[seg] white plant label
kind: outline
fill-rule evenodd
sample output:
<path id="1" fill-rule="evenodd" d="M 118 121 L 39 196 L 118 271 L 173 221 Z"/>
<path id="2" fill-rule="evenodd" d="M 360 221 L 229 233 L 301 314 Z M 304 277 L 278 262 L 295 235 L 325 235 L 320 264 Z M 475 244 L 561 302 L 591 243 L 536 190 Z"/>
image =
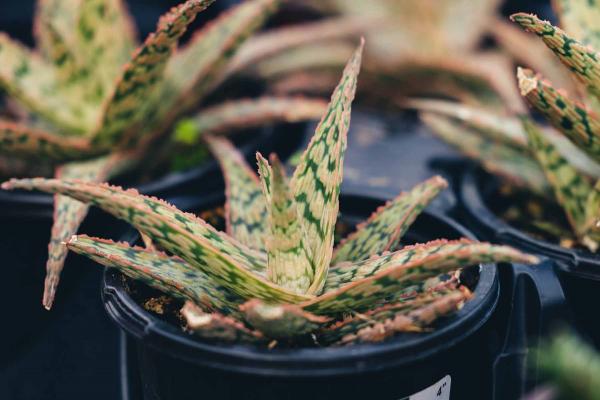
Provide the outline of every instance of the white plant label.
<path id="1" fill-rule="evenodd" d="M 408 397 L 403 398 L 398 400 L 450 400 L 451 376 L 447 375 L 436 383 L 425 389 Z"/>

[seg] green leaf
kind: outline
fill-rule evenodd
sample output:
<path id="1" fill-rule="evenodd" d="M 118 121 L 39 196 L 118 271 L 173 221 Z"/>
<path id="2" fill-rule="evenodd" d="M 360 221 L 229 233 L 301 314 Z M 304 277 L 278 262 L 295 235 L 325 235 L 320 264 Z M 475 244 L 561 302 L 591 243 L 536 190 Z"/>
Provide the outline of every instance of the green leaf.
<path id="1" fill-rule="evenodd" d="M 250 330 L 237 320 L 217 313 L 207 313 L 193 303 L 187 301 L 181 311 L 181 313 L 187 322 L 187 328 L 196 335 L 205 339 L 236 343 L 256 343 L 265 341 L 263 335 L 259 332 Z"/>
<path id="2" fill-rule="evenodd" d="M 600 5 L 596 1 L 580 0 L 553 0 L 552 4 L 560 20 L 560 24 L 566 31 L 584 44 L 592 47 L 598 49 L 600 48 Z"/>
<path id="3" fill-rule="evenodd" d="M 430 131 L 468 157 L 480 163 L 488 172 L 500 176 L 515 185 L 532 191 L 547 197 L 552 196 L 550 187 L 540 166 L 527 152 L 487 139 L 478 131 L 474 130 L 455 120 L 435 113 L 424 112 L 420 114 L 421 120 L 429 127 Z"/>
<path id="4" fill-rule="evenodd" d="M 84 104 L 79 104 L 69 101 L 72 93 L 65 89 L 63 90 L 57 86 L 55 71 L 51 64 L 46 62 L 37 54 L 11 39 L 5 34 L 0 31 L 0 87 L 16 98 L 28 108 L 69 133 L 83 134 L 87 128 L 90 119 L 89 110 Z"/>
<path id="5" fill-rule="evenodd" d="M 347 134 L 350 122 L 351 106 L 355 94 L 364 41 L 360 45 L 346 66 L 341 80 L 334 92 L 327 112 L 322 118 L 310 143 L 294 173 L 291 184 L 297 205 L 299 218 L 305 232 L 307 249 L 312 258 L 311 262 L 315 269 L 315 277 L 307 293 L 312 294 L 319 293 L 324 285 L 332 255 L 335 225 L 339 207 L 340 186 L 343 175 L 343 158 L 347 142 Z"/>
<path id="6" fill-rule="evenodd" d="M 271 281 L 296 293 L 306 293 L 313 281 L 315 273 L 314 266 L 311 261 L 311 255 L 307 246 L 302 225 L 298 217 L 297 205 L 293 197 L 293 193 L 289 186 L 284 168 L 276 156 L 271 154 L 271 166 L 272 176 L 269 200 L 267 204 L 267 210 L 270 230 L 270 234 L 267 239 L 266 246 L 268 256 L 267 271 L 267 276 Z"/>
<path id="7" fill-rule="evenodd" d="M 265 200 L 262 195 L 261 187 L 257 176 L 247 164 L 242 154 L 226 139 L 214 137 L 205 137 L 206 141 L 212 153 L 219 162 L 225 178 L 226 194 L 227 201 L 225 209 L 226 213 L 226 233 L 242 243 L 257 250 L 264 250 L 268 229 L 267 212 Z"/>
<path id="8" fill-rule="evenodd" d="M 46 131 L 26 125 L 4 120 L 0 120 L 0 152 L 12 156 L 16 156 L 43 161 L 47 160 L 55 162 L 61 162 L 73 160 L 89 158 L 97 154 L 86 139 L 78 137 L 63 137 L 53 132 Z"/>
<path id="9" fill-rule="evenodd" d="M 592 185 L 574 168 L 563 158 L 553 144 L 547 140 L 530 119 L 523 117 L 523 124 L 528 136 L 531 149 L 541 166 L 554 191 L 555 197 L 564 210 L 568 219 L 576 234 L 580 240 L 587 234 L 586 229 L 590 224 L 588 220 L 587 201 L 594 189 Z"/>
<path id="10" fill-rule="evenodd" d="M 50 309 L 54 301 L 61 274 L 67 255 L 67 250 L 63 243 L 76 233 L 87 214 L 89 206 L 66 196 L 54 195 L 54 218 L 48 250 L 49 255 L 46 265 L 46 275 L 44 287 L 43 304 L 46 309 Z M 56 170 L 55 175 L 56 179 L 79 179 L 92 182 L 102 182 L 117 174 L 132 164 L 139 155 L 120 153 L 114 153 L 110 155 L 88 161 L 65 164 Z"/>
<path id="11" fill-rule="evenodd" d="M 412 188 L 409 192 L 404 192 L 371 215 L 368 220 L 357 226 L 357 230 L 340 243 L 334 251 L 333 264 L 348 261 L 355 262 L 365 260 L 373 255 L 382 253 L 396 248 L 404 234 L 417 217 L 439 193 L 443 189 L 447 187 L 447 182 L 438 175 Z"/>
<path id="12" fill-rule="evenodd" d="M 259 300 L 251 300 L 240 307 L 246 321 L 250 325 L 267 336 L 275 339 L 286 338 L 292 338 L 310 333 L 318 329 L 331 320 L 328 317 L 318 316 L 305 311 L 296 305 L 285 304 L 279 305 L 271 304 L 267 304 Z"/>
<path id="13" fill-rule="evenodd" d="M 249 99 L 233 100 L 210 107 L 205 108 L 193 117 L 183 121 L 183 128 L 180 134 L 174 137 L 174 141 L 187 145 L 196 145 L 203 135 L 210 134 L 230 134 L 231 131 L 251 128 L 278 122 L 286 122 L 290 123 L 320 118 L 326 110 L 327 104 L 321 100 L 289 97 L 269 97 L 265 96 L 257 99 Z"/>
<path id="14" fill-rule="evenodd" d="M 429 327 L 434 321 L 449 314 L 456 312 L 465 301 L 469 299 L 470 294 L 457 290 L 439 298 L 428 304 L 405 315 L 401 314 L 395 316 L 378 323 L 360 329 L 355 333 L 344 336 L 336 345 L 344 345 L 365 342 L 380 342 L 397 333 L 402 332 L 421 332 L 425 328 Z"/>
<path id="15" fill-rule="evenodd" d="M 497 246 L 486 243 L 479 243 L 463 239 L 455 241 L 440 240 L 424 244 L 406 247 L 401 250 L 385 255 L 376 257 L 357 263 L 344 263 L 331 269 L 322 295 L 300 305 L 306 310 L 320 315 L 325 314 L 348 312 L 348 310 L 361 311 L 375 303 L 391 295 L 397 295 L 415 285 L 422 285 L 426 279 L 464 267 L 481 263 L 512 262 L 531 264 L 539 261 L 536 257 L 525 254 L 506 246 Z"/>
<path id="16" fill-rule="evenodd" d="M 261 154 L 257 152 L 256 155 L 257 162 L 260 181 L 263 194 L 267 204 L 271 203 L 272 190 L 273 172 L 271 167 L 268 162 Z"/>
<path id="17" fill-rule="evenodd" d="M 559 130 L 582 150 L 597 162 L 600 162 L 600 120 L 583 106 L 563 95 L 549 84 L 536 75 L 530 70 L 519 68 L 518 75 L 521 92 L 528 102 L 546 117 L 552 125 Z"/>
<path id="18" fill-rule="evenodd" d="M 271 283 L 262 276 L 265 268 L 264 255 L 254 251 L 224 234 L 219 232 L 199 218 L 182 212 L 164 202 L 140 194 L 134 190 L 125 190 L 104 184 L 96 184 L 79 181 L 34 178 L 8 181 L 1 186 L 5 189 L 33 189 L 67 195 L 77 200 L 95 205 L 118 218 L 125 220 L 137 229 L 143 232 L 164 249 L 182 258 L 192 266 L 204 272 L 218 283 L 244 298 L 256 298 L 271 302 L 283 302 L 296 303 L 310 299 L 311 297 L 290 292 Z"/>
<path id="19" fill-rule="evenodd" d="M 243 299 L 237 296 L 215 282 L 205 274 L 177 257 L 170 257 L 163 253 L 137 247 L 133 247 L 126 243 L 116 243 L 109 240 L 94 238 L 83 235 L 74 236 L 66 242 L 66 247 L 70 250 L 87 257 L 109 268 L 115 268 L 131 278 L 138 280 L 173 297 L 192 301 L 206 310 L 213 310 L 225 314 L 237 313 L 238 306 L 243 303 Z"/>
<path id="20" fill-rule="evenodd" d="M 138 134 L 134 130 L 140 131 L 141 127 L 135 125 L 142 123 L 146 108 L 152 97 L 159 94 L 157 90 L 163 82 L 166 66 L 176 48 L 178 40 L 185 32 L 188 26 L 195 18 L 197 14 L 207 8 L 215 0 L 188 0 L 161 17 L 155 32 L 149 35 L 142 46 L 135 53 L 131 61 L 126 65 L 119 78 L 116 85 L 104 105 L 101 118 L 98 126 L 92 137 L 92 144 L 105 149 L 120 143 L 131 134 Z"/>
<path id="21" fill-rule="evenodd" d="M 542 21 L 534 15 L 523 13 L 519 13 L 511 16 L 511 20 L 517 23 L 526 30 L 534 33 L 539 36 L 550 49 L 555 53 L 562 63 L 570 69 L 580 81 L 584 83 L 592 93 L 598 94 L 597 90 L 600 86 L 600 55 L 592 49 L 571 37 L 561 29 L 554 26 L 546 21 Z"/>
<path id="22" fill-rule="evenodd" d="M 414 297 L 404 298 L 397 302 L 385 304 L 362 313 L 355 313 L 325 328 L 319 333 L 318 340 L 323 343 L 328 344 L 337 342 L 341 344 L 350 342 L 356 338 L 356 333 L 364 329 L 394 318 L 398 316 L 406 316 L 406 314 L 430 304 L 449 293 L 456 291 L 456 289 L 452 290 L 445 289 L 420 294 Z M 416 328 L 411 322 L 406 327 Z"/>

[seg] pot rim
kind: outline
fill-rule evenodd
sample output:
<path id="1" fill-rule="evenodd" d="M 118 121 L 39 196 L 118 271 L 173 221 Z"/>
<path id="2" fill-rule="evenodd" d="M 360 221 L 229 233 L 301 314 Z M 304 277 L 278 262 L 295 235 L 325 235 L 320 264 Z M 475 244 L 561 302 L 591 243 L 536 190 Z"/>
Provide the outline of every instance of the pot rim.
<path id="1" fill-rule="evenodd" d="M 106 269 L 102 285 L 102 298 L 109 316 L 124 330 L 154 349 L 194 364 L 216 369 L 257 375 L 278 376 L 307 376 L 311 377 L 370 372 L 426 359 L 462 341 L 480 329 L 489 319 L 495 310 L 499 295 L 498 276 L 496 264 L 480 266 L 480 277 L 472 299 L 465 303 L 464 307 L 433 331 L 425 334 L 402 335 L 378 344 L 360 344 L 344 347 L 266 349 L 244 344 L 222 344 L 205 342 L 158 318 L 146 311 L 131 298 L 124 286 L 123 275 L 117 271 Z M 425 211 L 420 218 L 429 221 L 428 226 L 442 223 L 459 235 L 474 238 L 473 234 L 453 220 L 434 211 Z M 384 202 L 364 197 L 341 195 L 345 201 L 380 205 Z M 369 207 L 371 212 L 377 207 Z M 219 196 L 213 196 L 212 201 Z"/>
<path id="2" fill-rule="evenodd" d="M 600 256 L 584 250 L 565 248 L 547 241 L 537 239 L 512 226 L 494 214 L 487 205 L 481 191 L 481 182 L 483 178 L 491 175 L 477 166 L 471 166 L 463 172 L 458 191 L 460 203 L 470 219 L 479 225 L 475 230 L 482 230 L 482 235 L 498 242 L 509 244 L 533 253 L 557 260 L 559 266 L 563 271 L 577 275 L 587 279 L 600 280 Z"/>

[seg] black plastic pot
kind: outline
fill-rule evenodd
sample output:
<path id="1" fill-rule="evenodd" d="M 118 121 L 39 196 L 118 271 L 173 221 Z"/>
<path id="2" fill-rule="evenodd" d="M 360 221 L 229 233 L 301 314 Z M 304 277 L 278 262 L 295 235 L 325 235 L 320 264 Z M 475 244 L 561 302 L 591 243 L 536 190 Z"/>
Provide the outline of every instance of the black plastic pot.
<path id="1" fill-rule="evenodd" d="M 488 240 L 512 245 L 532 253 L 547 257 L 554 262 L 554 268 L 559 276 L 568 302 L 578 327 L 594 341 L 596 345 L 600 346 L 600 322 L 593 317 L 595 309 L 592 300 L 600 290 L 600 255 L 577 249 L 568 249 L 552 243 L 536 239 L 511 226 L 497 216 L 491 211 L 490 206 L 495 199 L 494 195 L 497 191 L 498 181 L 493 177 L 478 168 L 468 168 L 463 176 L 458 192 L 459 201 L 469 227 L 479 236 Z"/>
<path id="2" fill-rule="evenodd" d="M 431 387 L 431 392 L 441 392 L 439 399 L 446 399 L 450 389 L 453 399 L 476 399 L 491 398 L 493 361 L 491 317 L 495 310 L 499 294 L 498 277 L 496 265 L 485 265 L 481 270 L 473 299 L 455 316 L 440 321 L 433 332 L 420 335 L 403 335 L 381 344 L 336 348 L 263 349 L 245 345 L 226 345 L 206 343 L 182 332 L 180 328 L 157 318 L 147 312 L 130 297 L 127 286 L 136 284 L 113 270 L 106 271 L 102 294 L 107 312 L 123 330 L 135 338 L 134 351 L 129 347 L 128 385 L 133 387 L 139 370 L 140 389 L 144 399 L 186 399 L 190 398 L 225 399 L 237 398 L 252 399 L 314 399 L 357 398 L 400 399 Z M 415 223 L 408 240 L 420 242 L 441 237 L 454 238 L 471 235 L 451 219 L 426 211 Z M 355 223 L 367 217 L 381 202 L 366 198 L 341 196 L 342 221 Z M 195 210 L 209 209 L 223 202 L 220 196 L 196 205 Z"/>

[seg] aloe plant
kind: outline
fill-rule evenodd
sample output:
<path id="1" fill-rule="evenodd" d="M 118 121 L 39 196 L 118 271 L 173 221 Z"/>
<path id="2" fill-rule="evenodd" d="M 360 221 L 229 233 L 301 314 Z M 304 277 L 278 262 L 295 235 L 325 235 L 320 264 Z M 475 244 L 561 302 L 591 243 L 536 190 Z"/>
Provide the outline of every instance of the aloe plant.
<path id="1" fill-rule="evenodd" d="M 82 181 L 35 178 L 8 181 L 1 186 L 5 189 L 35 189 L 67 196 L 76 200 L 95 205 L 117 217 L 126 220 L 142 233 L 149 246 L 142 248 L 81 235 L 72 237 L 65 245 L 71 250 L 89 257 L 108 267 L 117 268 L 125 274 L 186 302 L 182 310 L 189 329 L 203 338 L 254 343 L 295 340 L 310 333 L 319 344 L 344 344 L 382 340 L 398 332 L 424 331 L 437 318 L 455 312 L 472 294 L 452 273 L 463 267 L 479 263 L 498 262 L 535 263 L 537 259 L 511 248 L 463 239 L 454 241 L 440 240 L 398 248 L 402 237 L 416 217 L 447 184 L 441 177 L 434 177 L 403 193 L 378 210 L 354 232 L 334 247 L 334 230 L 338 216 L 340 187 L 352 102 L 355 94 L 363 47 L 362 43 L 350 60 L 311 141 L 290 179 L 276 156 L 272 154 L 268 160 L 257 153 L 258 177 L 249 167 L 240 153 L 224 138 L 206 137 L 209 147 L 221 164 L 226 180 L 226 233 L 220 232 L 198 217 L 184 213 L 162 201 L 113 186 Z"/>
<path id="2" fill-rule="evenodd" d="M 234 8 L 197 32 L 186 46 L 178 48 L 178 42 L 198 13 L 207 8 L 214 0 L 188 0 L 162 16 L 155 30 L 140 45 L 137 41 L 133 22 L 121 0 L 39 0 L 35 20 L 36 48 L 32 51 L 0 32 L 0 86 L 10 98 L 12 106 L 21 117 L 17 119 L 0 118 L 0 173 L 35 176 L 44 164 L 58 178 L 72 178 L 101 182 L 136 165 L 164 141 L 164 136 L 175 121 L 188 113 L 233 73 L 228 68 L 239 47 L 278 8 L 278 0 L 249 0 Z M 225 112 L 213 116 L 209 124 L 191 128 L 204 132 L 231 130 L 277 120 L 294 120 L 318 118 L 326 106 L 324 101 L 269 97 L 261 99 L 245 99 L 227 103 Z M 55 218 L 50 246 L 43 303 L 46 308 L 51 307 L 67 252 L 60 244 L 74 233 L 87 213 L 87 206 L 58 194 L 55 201 Z M 187 141 L 177 146 L 198 147 L 198 141 Z M 238 71 L 248 64 L 238 58 L 235 64 Z M 197 117 L 206 121 L 205 113 Z M 238 118 L 244 112 L 247 118 Z"/>
<path id="3" fill-rule="evenodd" d="M 491 111 L 439 101 L 418 101 L 411 104 L 422 111 L 425 120 L 437 134 L 473 158 L 480 160 L 487 170 L 501 175 L 513 183 L 547 197 L 561 206 L 567 219 L 574 237 L 580 244 L 595 252 L 600 246 L 600 185 L 600 121 L 597 116 L 600 65 L 593 47 L 600 45 L 595 31 L 600 25 L 600 7 L 597 3 L 568 0 L 553 2 L 566 32 L 532 15 L 519 13 L 510 18 L 527 31 L 535 33 L 571 73 L 575 87 L 570 93 L 555 89 L 551 83 L 529 69 L 519 68 L 517 72 L 518 84 L 521 94 L 536 111 L 544 116 L 552 127 L 541 126 L 522 113 Z"/>

